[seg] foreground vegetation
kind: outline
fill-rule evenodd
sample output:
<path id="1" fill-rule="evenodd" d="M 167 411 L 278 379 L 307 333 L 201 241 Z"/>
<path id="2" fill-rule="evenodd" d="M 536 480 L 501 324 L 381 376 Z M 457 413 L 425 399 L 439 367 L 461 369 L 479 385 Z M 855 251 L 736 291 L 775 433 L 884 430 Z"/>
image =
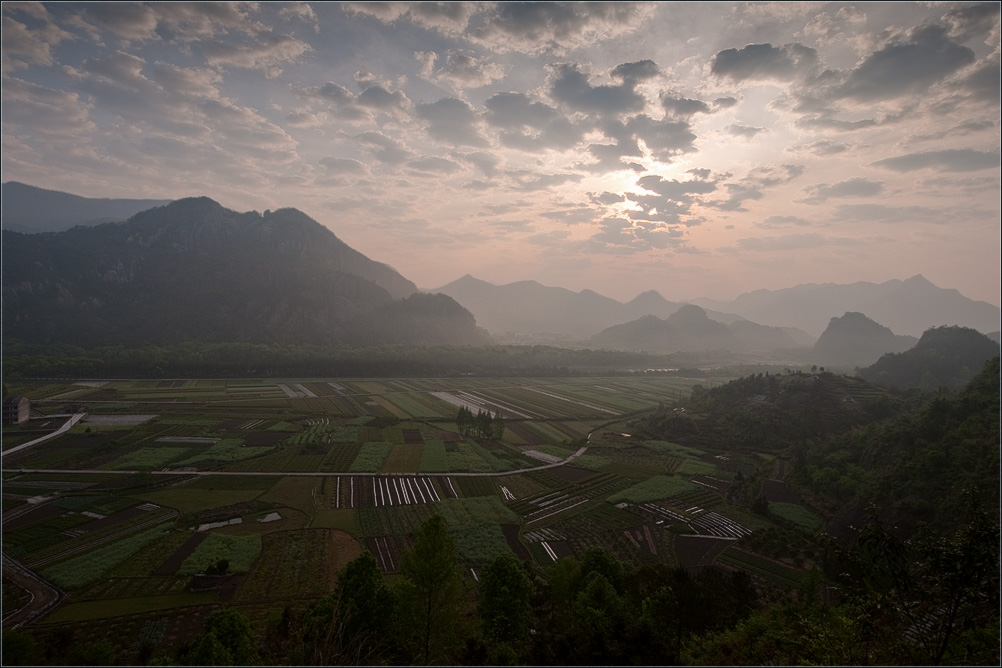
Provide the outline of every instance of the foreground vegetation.
<path id="1" fill-rule="evenodd" d="M 703 377 L 652 375 L 594 377 L 312 378 L 73 381 L 9 381 L 8 392 L 30 397 L 37 420 L 3 431 L 4 552 L 70 594 L 56 606 L 4 633 L 3 664 L 487 664 L 998 664 L 999 367 L 997 357 L 962 393 L 934 395 L 897 393 L 831 373 L 755 373 L 722 385 Z M 4 611 L 21 609 L 35 586 L 4 569 Z M 14 451 L 63 423 L 66 408 L 86 410 L 90 417 L 60 437 Z M 470 429 L 470 410 L 495 416 L 491 429 Z"/>

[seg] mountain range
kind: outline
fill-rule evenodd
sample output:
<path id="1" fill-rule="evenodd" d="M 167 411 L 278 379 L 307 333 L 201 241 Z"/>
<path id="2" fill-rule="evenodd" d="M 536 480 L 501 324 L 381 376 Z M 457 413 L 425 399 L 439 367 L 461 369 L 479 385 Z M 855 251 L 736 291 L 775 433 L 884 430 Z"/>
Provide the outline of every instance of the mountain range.
<path id="1" fill-rule="evenodd" d="M 499 286 L 467 275 L 422 297 L 414 283 L 383 263 L 372 261 L 337 238 L 331 231 L 296 209 L 236 213 L 205 197 L 177 200 L 91 199 L 11 182 L 3 184 L 3 334 L 36 341 L 85 344 L 167 342 L 187 339 L 379 344 L 410 342 L 484 343 L 488 331 L 500 340 L 549 341 L 633 349 L 731 349 L 746 352 L 811 348 L 827 362 L 866 364 L 885 352 L 901 352 L 929 327 L 956 325 L 990 333 L 999 331 L 1000 308 L 933 285 L 921 275 L 883 283 L 805 284 L 782 290 L 762 290 L 746 293 L 729 302 L 695 299 L 690 305 L 670 301 L 651 289 L 624 303 L 587 289 L 579 292 L 526 280 Z M 853 320 L 835 336 L 841 318 Z"/>
<path id="2" fill-rule="evenodd" d="M 53 232 L 63 231 L 78 225 L 90 226 L 108 222 L 125 221 L 141 211 L 167 204 L 172 200 L 88 198 L 58 191 L 43 189 L 13 181 L 0 184 L 0 199 L 3 213 L 0 223 L 3 229 L 26 233 Z"/>
<path id="3" fill-rule="evenodd" d="M 860 313 L 899 334 L 917 337 L 932 326 L 955 325 L 969 327 L 987 334 L 999 330 L 1002 310 L 990 304 L 969 299 L 955 290 L 938 288 L 921 275 L 904 280 L 892 280 L 880 284 L 859 282 L 847 285 L 825 284 L 806 284 L 782 290 L 759 290 L 743 294 L 729 302 L 695 299 L 690 302 L 702 307 L 710 319 L 727 325 L 746 320 L 766 326 L 783 328 L 801 346 L 812 346 L 833 318 L 849 312 Z M 452 297 L 472 312 L 479 324 L 497 336 L 509 334 L 545 334 L 583 341 L 608 327 L 649 315 L 665 318 L 678 310 L 683 304 L 669 301 L 653 290 L 643 292 L 631 301 L 623 303 L 588 290 L 576 292 L 562 288 L 545 286 L 533 281 L 522 281 L 499 286 L 467 275 L 435 290 Z"/>
<path id="4" fill-rule="evenodd" d="M 122 344 L 164 344 L 187 340 L 275 342 L 283 343 L 420 344 L 432 343 L 481 344 L 490 341 L 485 331 L 478 329 L 471 314 L 446 296 L 419 295 L 415 285 L 387 265 L 371 260 L 342 242 L 331 231 L 296 209 L 240 213 L 225 208 L 207 197 L 182 199 L 135 214 L 128 222 L 76 227 L 57 233 L 25 234 L 4 230 L 2 248 L 3 336 L 43 343 L 68 343 L 86 346 Z"/>

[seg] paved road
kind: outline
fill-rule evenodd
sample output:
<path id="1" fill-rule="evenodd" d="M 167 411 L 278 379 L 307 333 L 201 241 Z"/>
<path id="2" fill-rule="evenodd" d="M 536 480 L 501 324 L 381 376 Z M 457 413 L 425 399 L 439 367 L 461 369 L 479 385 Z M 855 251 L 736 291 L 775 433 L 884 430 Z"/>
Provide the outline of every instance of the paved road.
<path id="1" fill-rule="evenodd" d="M 45 615 L 61 602 L 65 594 L 17 562 L 3 555 L 3 574 L 31 594 L 31 600 L 23 607 L 9 614 L 5 614 L 3 621 L 3 627 L 18 627 L 28 622 Z"/>
<path id="2" fill-rule="evenodd" d="M 391 476 L 404 477 L 500 477 L 553 468 L 568 464 L 584 453 L 589 447 L 584 446 L 564 460 L 554 463 L 510 471 L 485 473 L 475 472 L 397 472 L 390 473 L 374 472 L 287 472 L 283 471 L 263 472 L 221 471 L 183 471 L 173 470 L 151 471 L 151 475 L 172 476 L 182 475 L 203 476 L 263 476 L 308 477 L 354 476 L 363 477 Z M 85 470 L 5 468 L 2 473 L 82 474 L 115 474 L 134 475 L 142 472 L 134 470 Z"/>
<path id="3" fill-rule="evenodd" d="M 87 415 L 86 413 L 76 413 L 57 430 L 51 433 L 5 451 L 0 456 L 1 457 L 13 453 L 51 439 L 65 433 Z"/>

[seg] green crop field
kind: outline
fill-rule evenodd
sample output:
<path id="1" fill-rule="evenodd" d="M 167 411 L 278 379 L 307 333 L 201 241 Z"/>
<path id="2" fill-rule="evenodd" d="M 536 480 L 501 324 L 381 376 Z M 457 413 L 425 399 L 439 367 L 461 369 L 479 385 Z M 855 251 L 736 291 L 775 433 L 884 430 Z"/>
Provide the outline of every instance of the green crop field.
<path id="1" fill-rule="evenodd" d="M 628 435 L 636 412 L 684 399 L 697 380 L 626 375 L 607 378 L 238 379 L 153 381 L 111 380 L 99 389 L 136 402 L 131 411 L 147 419 L 129 424 L 122 405 L 94 402 L 88 410 L 107 421 L 87 432 L 85 422 L 72 434 L 3 458 L 5 500 L 4 551 L 13 558 L 39 564 L 39 574 L 73 594 L 39 626 L 88 629 L 130 624 L 130 647 L 142 633 L 163 636 L 164 648 L 192 640 L 166 619 L 200 619 L 224 605 L 247 613 L 264 634 L 269 618 L 290 605 L 299 612 L 332 589 L 337 565 L 362 550 L 373 550 L 390 582 L 399 578 L 400 558 L 427 519 L 438 513 L 445 521 L 469 579 L 498 555 L 512 551 L 547 568 L 557 557 L 582 557 L 589 547 L 602 546 L 624 562 L 676 564 L 671 541 L 679 530 L 652 513 L 698 507 L 755 530 L 778 527 L 805 540 L 819 518 L 803 506 L 772 502 L 767 516 L 732 506 L 721 491 L 689 482 L 703 475 L 721 479 L 721 489 L 735 478 L 738 463 L 747 479 L 765 464 L 712 446 L 698 448 Z M 508 415 L 500 439 L 458 434 L 457 406 L 442 397 L 471 397 Z M 747 551 L 728 550 L 719 559 L 785 587 L 796 585 L 800 572 L 758 556 L 755 541 L 747 540 Z M 73 400 L 97 389 L 68 384 L 23 382 L 17 391 L 39 399 L 74 393 Z M 232 576 L 217 590 L 191 591 L 206 568 L 224 559 Z M 299 394 L 303 388 L 318 396 L 290 397 L 280 386 Z M 735 457 L 728 463 L 712 464 L 717 454 Z M 528 449 L 555 459 L 527 457 Z M 656 501 L 657 508 L 644 510 L 639 505 Z M 582 447 L 583 455 L 564 465 Z"/>

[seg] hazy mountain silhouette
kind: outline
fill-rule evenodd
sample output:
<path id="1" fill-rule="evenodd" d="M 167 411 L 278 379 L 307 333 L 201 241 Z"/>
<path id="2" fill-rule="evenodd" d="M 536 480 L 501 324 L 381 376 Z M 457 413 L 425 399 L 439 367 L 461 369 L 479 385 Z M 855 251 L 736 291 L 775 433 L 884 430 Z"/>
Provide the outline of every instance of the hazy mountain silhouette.
<path id="1" fill-rule="evenodd" d="M 915 346 L 904 352 L 884 355 L 871 366 L 859 370 L 858 375 L 872 382 L 904 388 L 919 388 L 929 390 L 936 390 L 941 387 L 960 388 L 967 384 L 982 368 L 987 361 L 999 355 L 1000 345 L 986 336 L 970 328 L 953 326 L 932 328 L 924 333 Z"/>
<path id="2" fill-rule="evenodd" d="M 746 293 L 729 302 L 705 299 L 692 300 L 702 306 L 736 313 L 750 320 L 769 325 L 798 327 L 818 336 L 837 313 L 859 312 L 901 334 L 917 336 L 931 327 L 945 325 L 967 326 L 983 332 L 999 330 L 1001 309 L 988 303 L 969 299 L 955 290 L 938 288 L 919 274 L 906 280 L 893 280 L 879 284 L 860 282 L 847 285 L 829 284 L 804 284 L 781 290 L 758 290 Z"/>
<path id="3" fill-rule="evenodd" d="M 896 335 L 890 329 L 875 322 L 861 313 L 847 312 L 841 317 L 835 317 L 831 319 L 828 326 L 814 345 L 812 359 L 827 365 L 838 365 L 865 366 L 873 363 L 886 353 L 898 353 L 909 349 L 919 341 L 916 337 Z"/>
<path id="4" fill-rule="evenodd" d="M 727 350 L 733 352 L 766 352 L 797 347 L 796 341 L 780 328 L 768 327 L 744 320 L 737 320 L 729 325 L 710 319 L 704 309 L 696 305 L 688 304 L 682 306 L 674 313 L 663 319 L 649 314 L 633 321 L 610 327 L 594 335 L 589 342 L 593 347 L 658 352 L 695 352 L 709 350 Z"/>
<path id="5" fill-rule="evenodd" d="M 112 223 L 48 234 L 3 233 L 3 335 L 42 343 L 107 344 L 170 343 L 184 340 L 313 343 L 350 342 L 354 343 L 432 341 L 438 319 L 441 333 L 449 329 L 449 342 L 484 343 L 486 336 L 458 304 L 443 309 L 444 297 L 394 305 L 394 300 L 416 294 L 416 286 L 385 264 L 375 262 L 343 243 L 328 229 L 295 209 L 241 213 L 228 210 L 207 197 L 184 199 L 137 214 L 126 223 Z M 393 336 L 370 327 L 386 328 L 395 321 Z"/>
<path id="6" fill-rule="evenodd" d="M 53 232 L 66 230 L 77 225 L 94 225 L 108 222 L 125 221 L 137 213 L 158 206 L 168 204 L 172 200 L 88 198 L 57 191 L 42 189 L 14 181 L 5 183 L 0 186 L 1 209 L 0 228 L 26 233 Z"/>
<path id="7" fill-rule="evenodd" d="M 626 304 L 589 290 L 574 292 L 565 288 L 545 286 L 535 281 L 521 281 L 499 286 L 467 275 L 435 290 L 452 297 L 474 314 L 479 325 L 497 335 L 510 333 L 541 334 L 584 340 L 609 327 L 650 315 L 665 318 L 679 310 L 682 304 L 668 301 L 654 290 L 645 291 Z M 741 316 L 709 311 L 711 318 L 727 323 L 742 320 Z"/>

